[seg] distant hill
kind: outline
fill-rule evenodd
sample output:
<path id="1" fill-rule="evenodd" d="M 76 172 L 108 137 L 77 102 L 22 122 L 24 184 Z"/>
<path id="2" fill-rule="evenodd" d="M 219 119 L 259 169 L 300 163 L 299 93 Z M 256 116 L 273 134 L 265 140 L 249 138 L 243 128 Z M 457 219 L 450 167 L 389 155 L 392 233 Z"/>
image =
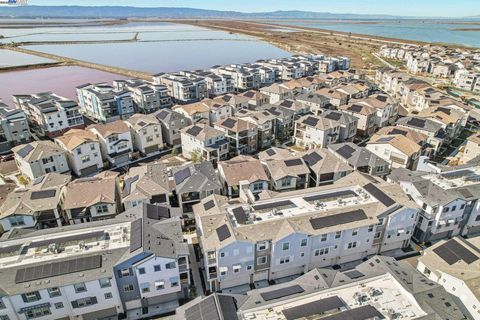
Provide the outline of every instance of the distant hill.
<path id="1" fill-rule="evenodd" d="M 233 11 L 203 10 L 205 9 L 164 7 L 152 8 L 129 7 L 115 6 L 96 6 L 92 7 L 86 6 L 19 6 L 17 7 L 2 7 L 0 10 L 0 17 L 31 18 L 36 18 L 40 17 L 49 18 L 152 18 L 226 18 L 263 19 L 273 18 L 278 19 L 318 19 L 398 19 L 402 17 L 383 15 L 339 14 L 320 12 L 292 11 L 280 11 L 257 13 L 245 13 Z"/>

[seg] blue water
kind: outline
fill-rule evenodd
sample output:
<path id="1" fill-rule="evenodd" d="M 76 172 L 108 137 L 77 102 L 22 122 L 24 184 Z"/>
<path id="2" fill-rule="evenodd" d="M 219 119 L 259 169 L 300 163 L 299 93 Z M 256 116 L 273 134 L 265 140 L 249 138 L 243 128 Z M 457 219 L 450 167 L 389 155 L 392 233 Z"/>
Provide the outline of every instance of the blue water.
<path id="1" fill-rule="evenodd" d="M 356 33 L 408 40 L 454 44 L 476 47 L 480 47 L 480 31 L 456 31 L 451 29 L 462 28 L 476 28 L 480 29 L 480 25 L 470 24 L 463 23 L 459 21 L 456 23 L 448 23 L 440 21 L 424 21 L 426 22 L 412 20 L 371 22 L 370 24 L 363 24 L 347 22 L 317 21 L 313 20 L 306 22 L 283 20 L 285 21 L 276 21 L 275 23 L 295 26 L 324 29 L 336 31 Z"/>

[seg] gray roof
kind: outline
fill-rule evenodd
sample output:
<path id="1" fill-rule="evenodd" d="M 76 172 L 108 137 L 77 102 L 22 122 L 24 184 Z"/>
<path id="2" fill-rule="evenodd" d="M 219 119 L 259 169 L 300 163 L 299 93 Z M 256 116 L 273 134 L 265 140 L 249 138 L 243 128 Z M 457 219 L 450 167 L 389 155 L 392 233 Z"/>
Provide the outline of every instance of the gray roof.
<path id="1" fill-rule="evenodd" d="M 348 142 L 344 143 L 334 144 L 328 146 L 328 149 L 333 152 L 339 157 L 343 159 L 351 166 L 356 169 L 356 168 L 363 167 L 367 166 L 371 168 L 382 166 L 388 167 L 389 163 L 378 156 L 364 147 L 361 147 L 353 143 Z M 352 152 L 343 152 L 347 148 L 351 148 Z"/>
<path id="2" fill-rule="evenodd" d="M 175 169 L 173 173 L 177 194 L 192 192 L 213 191 L 222 189 L 221 183 L 215 171 L 211 162 L 206 161 L 198 164 L 191 163 Z"/>

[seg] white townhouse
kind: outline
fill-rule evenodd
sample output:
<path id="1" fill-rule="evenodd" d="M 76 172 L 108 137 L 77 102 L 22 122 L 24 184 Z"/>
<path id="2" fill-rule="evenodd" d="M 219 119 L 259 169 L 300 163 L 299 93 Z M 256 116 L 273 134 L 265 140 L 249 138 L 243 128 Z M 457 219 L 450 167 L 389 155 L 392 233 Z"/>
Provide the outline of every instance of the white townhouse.
<path id="1" fill-rule="evenodd" d="M 61 136 L 56 138 L 54 141 L 66 151 L 68 163 L 73 173 L 78 177 L 91 175 L 97 173 L 103 169 L 103 160 L 99 140 L 93 132 L 86 130 L 76 129 L 72 129 Z"/>
<path id="2" fill-rule="evenodd" d="M 12 148 L 17 166 L 22 175 L 30 180 L 33 180 L 45 174 L 54 172 L 59 173 L 66 173 L 70 171 L 67 159 L 66 151 L 52 141 L 34 141 L 27 144 L 17 146 Z"/>
<path id="3" fill-rule="evenodd" d="M 282 193 L 257 200 L 247 188 L 242 188 L 239 203 L 229 203 L 225 196 L 213 195 L 204 199 L 194 207 L 199 242 L 204 254 L 203 263 L 206 273 L 207 288 L 212 292 L 238 286 L 252 284 L 262 281 L 269 281 L 302 274 L 319 267 L 326 267 L 362 259 L 381 253 L 409 247 L 411 235 L 415 226 L 417 215 L 416 205 L 403 194 L 398 186 L 387 183 L 379 179 L 367 177 L 355 172 L 340 180 L 333 185 Z"/>
<path id="4" fill-rule="evenodd" d="M 31 135 L 30 131 L 27 117 L 24 111 L 19 108 L 12 108 L 4 104 L 0 99 L 0 152 L 4 152 L 10 150 L 14 146 L 23 143 L 28 143 L 31 139 Z"/>
<path id="5" fill-rule="evenodd" d="M 154 84 L 159 84 L 163 85 L 167 87 L 168 95 L 173 98 L 174 101 L 182 104 L 195 102 L 208 97 L 207 85 L 203 77 L 188 77 L 184 75 L 176 73 L 167 74 L 161 73 L 153 76 Z"/>
<path id="6" fill-rule="evenodd" d="M 100 141 L 101 150 L 102 154 L 102 158 L 108 161 L 110 165 L 114 167 L 124 165 L 130 161 L 133 150 L 132 139 L 131 133 L 129 128 L 121 119 L 113 122 L 102 124 L 90 125 L 87 129 L 94 133 Z"/>
<path id="7" fill-rule="evenodd" d="M 130 130 L 134 150 L 139 151 L 143 155 L 150 155 L 163 149 L 164 145 L 162 134 L 162 128 L 160 123 L 154 115 L 135 114 L 125 121 Z"/>
<path id="8" fill-rule="evenodd" d="M 168 93 L 167 86 L 155 84 L 141 80 L 118 80 L 113 82 L 114 87 L 119 91 L 126 89 L 132 93 L 133 97 L 133 101 L 137 112 L 146 114 L 151 113 L 159 109 L 170 107 L 172 104 L 172 100 Z"/>
<path id="9" fill-rule="evenodd" d="M 306 149 L 317 148 L 323 148 L 330 144 L 338 142 L 340 135 L 341 123 L 335 120 L 322 116 L 307 115 L 302 117 L 295 122 L 294 137 L 295 143 L 299 146 Z"/>
<path id="10" fill-rule="evenodd" d="M 219 161 L 228 159 L 229 149 L 229 144 L 225 137 L 225 132 L 211 127 L 204 124 L 197 124 L 185 128 L 181 130 L 182 155 L 187 159 L 191 159 L 195 153 L 203 160 L 212 162 L 215 166 Z"/>

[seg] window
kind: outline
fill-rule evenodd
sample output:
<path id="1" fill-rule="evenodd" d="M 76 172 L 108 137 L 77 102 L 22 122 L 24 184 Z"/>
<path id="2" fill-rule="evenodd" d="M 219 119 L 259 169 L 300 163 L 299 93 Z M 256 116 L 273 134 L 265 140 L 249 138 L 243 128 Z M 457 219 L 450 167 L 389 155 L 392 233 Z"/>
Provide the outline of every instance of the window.
<path id="1" fill-rule="evenodd" d="M 321 242 L 323 242 L 327 241 L 327 239 L 328 235 L 326 234 L 322 234 L 321 237 Z"/>
<path id="2" fill-rule="evenodd" d="M 446 212 L 444 213 L 449 212 L 450 208 L 448 207 L 445 207 L 443 208 L 443 212 Z"/>
<path id="3" fill-rule="evenodd" d="M 131 270 L 132 269 L 129 268 L 125 269 L 119 270 L 118 274 L 119 273 L 120 278 L 123 277 L 131 276 L 132 274 L 131 275 Z"/>
<path id="4" fill-rule="evenodd" d="M 235 274 L 236 273 L 240 272 L 241 268 L 241 266 L 239 265 L 235 265 L 237 266 L 233 266 L 233 270 Z"/>
<path id="5" fill-rule="evenodd" d="M 140 286 L 142 293 L 146 293 L 150 292 L 150 290 L 149 283 L 147 282 L 145 283 L 141 283 Z"/>
<path id="6" fill-rule="evenodd" d="M 94 144 L 90 144 L 90 148 L 92 152 L 93 151 L 95 150 L 95 145 Z"/>
<path id="7" fill-rule="evenodd" d="M 108 292 L 104 293 L 105 300 L 106 299 L 111 299 L 113 296 L 111 292 Z"/>
<path id="8" fill-rule="evenodd" d="M 64 308 L 64 306 L 62 302 L 58 302 L 54 304 L 55 308 L 55 309 L 59 309 Z"/>
<path id="9" fill-rule="evenodd" d="M 108 206 L 106 204 L 102 205 L 96 206 L 96 209 L 97 213 L 108 213 Z"/>
<path id="10" fill-rule="evenodd" d="M 261 182 L 259 183 L 254 183 L 253 186 L 253 191 L 258 191 L 263 189 L 263 183 Z"/>
<path id="11" fill-rule="evenodd" d="M 253 266 L 251 265 L 247 265 L 246 268 L 247 271 L 252 270 Z"/>
<path id="12" fill-rule="evenodd" d="M 47 289 L 48 293 L 51 299 L 52 298 L 56 297 L 61 296 L 61 293 L 59 288 L 58 287 L 55 287 Z"/>
<path id="13" fill-rule="evenodd" d="M 80 283 L 74 284 L 74 288 L 76 293 L 79 293 L 87 291 L 87 289 L 85 283 L 81 282 L 83 283 Z"/>
<path id="14" fill-rule="evenodd" d="M 383 225 L 384 222 L 384 218 L 379 218 L 379 223 L 376 225 Z"/>
<path id="15" fill-rule="evenodd" d="M 140 274 L 145 274 L 146 272 L 145 273 L 145 268 L 143 267 L 142 267 L 138 268 L 139 275 Z"/>
<path id="16" fill-rule="evenodd" d="M 355 248 L 357 246 L 357 242 L 355 241 L 356 242 L 352 242 L 348 243 L 347 248 L 350 249 Z"/>
<path id="17" fill-rule="evenodd" d="M 301 242 L 301 247 L 303 247 L 307 246 L 308 239 L 302 239 Z"/>
<path id="18" fill-rule="evenodd" d="M 103 279 L 99 279 L 99 283 L 101 288 L 111 287 L 111 282 L 110 278 L 101 278 Z"/>
<path id="19" fill-rule="evenodd" d="M 178 277 L 173 277 L 171 278 L 170 279 L 171 287 L 177 287 L 179 285 L 179 281 Z"/>
<path id="20" fill-rule="evenodd" d="M 316 249 L 314 253 L 315 256 L 326 255 L 329 253 L 329 247 L 325 247 L 325 248 Z"/>
<path id="21" fill-rule="evenodd" d="M 176 268 L 176 264 L 175 262 L 171 262 L 165 265 L 166 269 L 172 269 Z"/>
<path id="22" fill-rule="evenodd" d="M 335 239 L 337 239 L 341 238 L 342 232 L 343 231 L 337 231 L 335 234 Z"/>
<path id="23" fill-rule="evenodd" d="M 381 237 L 381 232 L 376 232 L 374 236 L 375 239 L 377 239 Z"/>
<path id="24" fill-rule="evenodd" d="M 6 308 L 5 304 L 2 299 L 1 297 L 0 300 L 0 309 L 5 309 Z"/>
<path id="25" fill-rule="evenodd" d="M 22 226 L 25 225 L 24 218 L 23 216 L 12 216 L 8 219 L 12 227 L 18 226 Z"/>
<path id="26" fill-rule="evenodd" d="M 87 298 L 82 298 L 71 302 L 73 308 L 79 308 L 91 306 L 97 304 L 97 298 L 95 297 L 85 297 Z"/>
<path id="27" fill-rule="evenodd" d="M 163 280 L 159 280 L 155 282 L 155 286 L 156 290 L 159 290 L 164 289 L 164 282 Z"/>
<path id="28" fill-rule="evenodd" d="M 27 319 L 32 319 L 49 315 L 51 314 L 50 307 L 48 306 L 44 306 L 33 309 L 32 309 L 25 311 L 25 315 Z"/>
<path id="29" fill-rule="evenodd" d="M 373 224 L 372 226 L 371 224 L 368 228 L 368 232 L 372 232 L 374 228 Z"/>
<path id="30" fill-rule="evenodd" d="M 82 152 L 80 148 L 76 149 L 77 151 L 77 155 L 83 154 L 82 153 Z"/>
<path id="31" fill-rule="evenodd" d="M 220 254 L 220 258 L 224 258 L 226 256 L 225 253 L 226 252 L 221 252 Z"/>
<path id="32" fill-rule="evenodd" d="M 263 251 L 267 249 L 268 247 L 268 243 L 266 242 L 260 242 L 262 243 L 258 243 L 257 246 L 257 251 Z"/>
<path id="33" fill-rule="evenodd" d="M 159 265 L 154 265 L 154 272 L 158 272 L 161 271 L 161 266 Z"/>
<path id="34" fill-rule="evenodd" d="M 129 292 L 134 290 L 134 288 L 133 284 L 128 284 L 123 286 L 123 291 L 125 292 Z"/>
<path id="35" fill-rule="evenodd" d="M 456 206 L 453 206 L 451 210 L 454 211 L 456 210 Z"/>
<path id="36" fill-rule="evenodd" d="M 22 293 L 22 298 L 24 302 L 28 303 L 37 301 L 41 299 L 40 293 L 37 291 L 33 291 L 35 292 L 30 292 L 23 294 Z"/>
<path id="37" fill-rule="evenodd" d="M 462 210 L 465 208 L 465 204 L 463 204 L 460 206 L 460 210 L 461 208 Z"/>
<path id="38" fill-rule="evenodd" d="M 290 257 L 286 256 L 288 257 L 281 257 L 279 261 L 279 264 L 286 264 L 290 262 Z"/>
<path id="39" fill-rule="evenodd" d="M 257 263 L 258 265 L 262 265 L 267 263 L 267 257 L 265 256 L 261 257 L 258 257 L 257 259 Z"/>
<path id="40" fill-rule="evenodd" d="M 358 235 L 358 229 L 354 229 L 352 232 L 352 236 L 354 236 Z"/>
<path id="41" fill-rule="evenodd" d="M 282 244 L 282 250 L 285 250 L 283 251 L 288 250 L 289 250 L 289 244 L 290 243 L 286 242 Z"/>
<path id="42" fill-rule="evenodd" d="M 86 155 L 84 156 L 82 156 L 81 159 L 82 163 L 85 163 L 90 161 L 90 156 Z"/>

